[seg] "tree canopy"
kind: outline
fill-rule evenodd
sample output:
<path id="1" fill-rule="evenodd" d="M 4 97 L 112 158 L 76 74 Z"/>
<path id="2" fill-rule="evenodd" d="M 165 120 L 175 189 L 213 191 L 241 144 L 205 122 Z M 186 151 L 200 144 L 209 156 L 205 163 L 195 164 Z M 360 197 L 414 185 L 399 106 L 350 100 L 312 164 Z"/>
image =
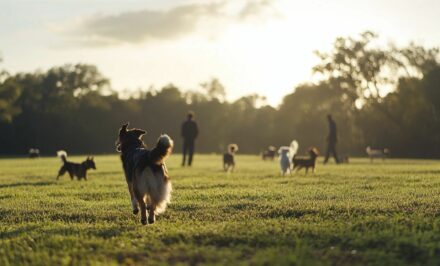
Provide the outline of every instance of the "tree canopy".
<path id="1" fill-rule="evenodd" d="M 0 68 L 0 153 L 5 154 L 23 154 L 31 147 L 37 147 L 45 154 L 52 154 L 60 148 L 75 153 L 102 153 L 115 151 L 113 145 L 119 126 L 129 120 L 133 126 L 147 129 L 146 142 L 152 144 L 160 133 L 168 132 L 176 141 L 176 150 L 180 151 L 180 126 L 188 110 L 194 110 L 201 131 L 197 146 L 199 152 L 223 152 L 228 143 L 238 143 L 243 153 L 258 153 L 270 145 L 285 145 L 294 139 L 299 140 L 301 152 L 313 145 L 323 149 L 327 132 L 326 114 L 331 113 L 338 124 L 339 146 L 341 155 L 354 155 L 363 154 L 366 146 L 390 149 L 394 156 L 421 157 L 440 157 L 440 78 L 439 49 L 427 48 L 411 43 L 405 47 L 399 48 L 394 45 L 381 45 L 376 34 L 368 31 L 357 36 L 336 38 L 332 50 L 325 52 L 315 52 L 321 61 L 312 69 L 319 78 L 318 82 L 301 84 L 285 97 L 278 107 L 267 106 L 263 96 L 255 95 L 245 96 L 232 102 L 226 100 L 226 90 L 222 83 L 216 78 L 201 83 L 199 89 L 183 91 L 172 83 L 158 90 L 139 91 L 135 97 L 123 98 L 112 88 L 109 80 L 93 65 L 71 64 L 55 67 L 43 72 L 11 74 Z"/>

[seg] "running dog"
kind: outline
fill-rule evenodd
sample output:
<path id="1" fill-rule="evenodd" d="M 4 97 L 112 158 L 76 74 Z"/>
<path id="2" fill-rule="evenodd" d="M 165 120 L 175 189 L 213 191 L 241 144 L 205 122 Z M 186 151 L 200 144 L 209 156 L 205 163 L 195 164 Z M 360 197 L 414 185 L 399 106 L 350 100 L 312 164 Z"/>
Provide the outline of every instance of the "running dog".
<path id="1" fill-rule="evenodd" d="M 128 123 L 120 127 L 118 139 L 115 143 L 117 151 L 121 153 L 121 159 L 131 199 L 133 214 L 137 215 L 140 207 L 141 215 L 141 222 L 143 225 L 147 224 L 147 210 L 148 212 L 148 223 L 155 223 L 155 216 L 164 212 L 171 197 L 172 186 L 164 160 L 168 156 L 172 153 L 173 141 L 168 135 L 161 135 L 158 140 L 156 145 L 153 149 L 149 150 L 141 139 L 147 132 L 141 129 L 127 129 Z"/>
<path id="2" fill-rule="evenodd" d="M 63 163 L 63 164 L 59 170 L 56 179 L 58 180 L 60 176 L 64 175 L 67 171 L 72 181 L 76 176 L 78 181 L 82 179 L 87 180 L 87 171 L 90 169 L 96 169 L 96 166 L 93 157 L 87 157 L 87 159 L 81 163 L 75 163 L 67 161 L 67 153 L 64 151 L 58 151 L 57 154 L 61 159 Z"/>

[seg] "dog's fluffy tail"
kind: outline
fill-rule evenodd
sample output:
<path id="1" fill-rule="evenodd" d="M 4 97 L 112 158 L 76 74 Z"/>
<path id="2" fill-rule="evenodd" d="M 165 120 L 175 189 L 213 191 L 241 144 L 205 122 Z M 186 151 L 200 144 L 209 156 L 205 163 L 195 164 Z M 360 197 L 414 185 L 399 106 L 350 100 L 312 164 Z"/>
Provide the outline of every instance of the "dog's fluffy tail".
<path id="1" fill-rule="evenodd" d="M 292 161 L 292 160 L 295 156 L 298 150 L 299 146 L 298 142 L 295 140 L 293 140 L 290 145 L 289 148 L 289 160 Z"/>
<path id="2" fill-rule="evenodd" d="M 151 157 L 150 157 L 152 161 L 158 164 L 161 164 L 165 158 L 171 154 L 174 144 L 173 140 L 172 140 L 168 135 L 164 134 L 159 137 L 156 146 L 151 152 Z"/>
<path id="3" fill-rule="evenodd" d="M 228 148 L 229 153 L 234 153 L 238 151 L 238 145 L 236 144 L 230 144 L 229 143 Z"/>
<path id="4" fill-rule="evenodd" d="M 57 150 L 57 156 L 61 158 L 61 159 L 64 164 L 67 160 L 67 152 L 63 150 L 59 150 L 58 152 Z"/>

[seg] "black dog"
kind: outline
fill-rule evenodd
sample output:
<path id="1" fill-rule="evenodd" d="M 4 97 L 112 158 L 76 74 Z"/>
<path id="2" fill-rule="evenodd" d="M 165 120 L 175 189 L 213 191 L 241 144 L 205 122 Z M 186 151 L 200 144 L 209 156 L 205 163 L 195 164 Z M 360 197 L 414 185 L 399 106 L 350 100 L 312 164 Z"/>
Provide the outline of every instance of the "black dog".
<path id="1" fill-rule="evenodd" d="M 308 169 L 311 168 L 313 173 L 315 171 L 316 161 L 317 158 L 319 154 L 318 150 L 315 148 L 311 148 L 310 147 L 309 152 L 310 157 L 298 157 L 295 155 L 292 160 L 293 168 L 292 170 L 296 168 L 298 172 L 301 168 L 305 168 L 306 174 L 308 173 Z"/>
<path id="2" fill-rule="evenodd" d="M 96 169 L 96 166 L 93 157 L 87 157 L 87 159 L 81 163 L 77 163 L 69 162 L 67 160 L 67 153 L 64 151 L 60 151 L 59 150 L 58 155 L 61 159 L 63 163 L 58 173 L 58 175 L 56 179 L 58 180 L 60 176 L 64 175 L 67 171 L 72 181 L 75 176 L 76 176 L 78 181 L 82 179 L 87 180 L 87 170 L 92 169 Z"/>

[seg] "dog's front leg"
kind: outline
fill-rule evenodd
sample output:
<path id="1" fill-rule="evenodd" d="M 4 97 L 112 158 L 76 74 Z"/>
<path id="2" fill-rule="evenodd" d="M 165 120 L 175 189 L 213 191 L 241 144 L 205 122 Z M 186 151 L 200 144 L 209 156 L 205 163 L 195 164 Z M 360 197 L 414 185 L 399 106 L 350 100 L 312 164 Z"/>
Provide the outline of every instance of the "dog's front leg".
<path id="1" fill-rule="evenodd" d="M 130 197 L 131 201 L 132 209 L 134 215 L 137 215 L 139 211 L 138 204 L 138 202 L 134 194 L 133 190 L 132 183 L 129 183 L 128 185 Z"/>

